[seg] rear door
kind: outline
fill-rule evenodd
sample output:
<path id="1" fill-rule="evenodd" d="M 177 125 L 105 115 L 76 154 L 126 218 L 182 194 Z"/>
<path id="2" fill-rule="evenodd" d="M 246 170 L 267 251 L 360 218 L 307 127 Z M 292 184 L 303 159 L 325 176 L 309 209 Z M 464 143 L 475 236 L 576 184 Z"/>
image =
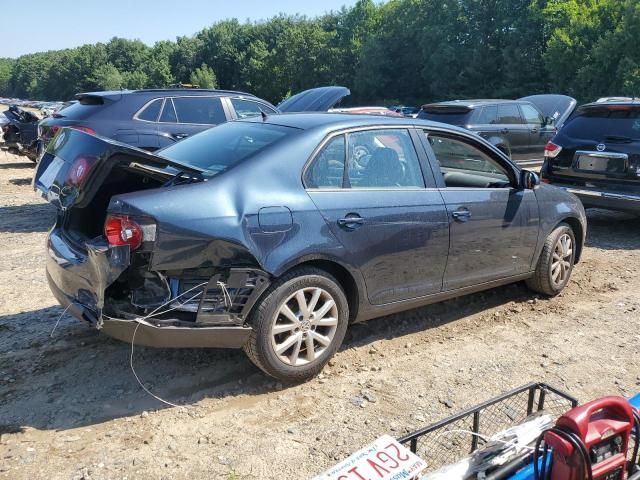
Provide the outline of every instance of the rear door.
<path id="1" fill-rule="evenodd" d="M 517 170 L 491 151 L 469 138 L 445 133 L 425 131 L 425 143 L 432 157 L 437 181 L 448 212 L 450 229 L 450 250 L 444 278 L 444 290 L 452 290 L 472 286 L 529 272 L 533 254 L 537 244 L 539 216 L 537 202 L 533 190 L 517 190 Z"/>
<path id="2" fill-rule="evenodd" d="M 497 114 L 496 125 L 498 132 L 508 140 L 510 146 L 512 159 L 517 162 L 528 159 L 529 141 L 530 132 L 522 117 L 517 103 L 503 103 L 497 105 Z"/>
<path id="3" fill-rule="evenodd" d="M 388 127 L 353 131 L 333 136 L 328 139 L 305 172 L 305 185 L 310 196 L 325 219 L 330 230 L 344 247 L 347 259 L 362 272 L 366 285 L 369 302 L 379 305 L 440 292 L 449 246 L 447 217 L 442 197 L 436 187 L 429 169 L 423 177 L 420 156 L 425 162 L 424 152 L 415 149 L 415 143 L 420 141 L 413 130 L 407 128 Z"/>
<path id="4" fill-rule="evenodd" d="M 220 97 L 196 96 L 177 96 L 165 98 L 163 107 L 158 124 L 159 140 L 161 148 L 198 133 L 228 120 Z"/>

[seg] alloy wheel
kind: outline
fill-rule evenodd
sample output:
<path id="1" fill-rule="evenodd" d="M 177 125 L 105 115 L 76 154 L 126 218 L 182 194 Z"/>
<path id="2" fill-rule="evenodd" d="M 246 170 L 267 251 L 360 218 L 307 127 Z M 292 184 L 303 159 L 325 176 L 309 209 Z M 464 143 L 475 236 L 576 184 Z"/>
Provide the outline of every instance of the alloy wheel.
<path id="1" fill-rule="evenodd" d="M 556 286 L 561 285 L 567 280 L 570 273 L 573 257 L 573 243 L 570 235 L 565 233 L 558 238 L 553 253 L 553 257 L 551 267 L 551 277 L 552 281 Z"/>
<path id="2" fill-rule="evenodd" d="M 317 287 L 301 288 L 287 298 L 280 306 L 273 320 L 271 330 L 271 341 L 274 352 L 283 363 L 293 366 L 300 366 L 308 364 L 318 358 L 331 344 L 337 331 L 338 321 L 338 310 L 335 300 L 326 290 Z"/>

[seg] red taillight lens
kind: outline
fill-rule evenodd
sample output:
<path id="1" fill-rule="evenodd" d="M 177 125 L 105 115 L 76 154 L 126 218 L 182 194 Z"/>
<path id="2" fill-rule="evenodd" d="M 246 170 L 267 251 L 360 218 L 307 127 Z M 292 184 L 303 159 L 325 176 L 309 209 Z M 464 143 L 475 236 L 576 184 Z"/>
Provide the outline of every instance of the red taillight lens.
<path id="1" fill-rule="evenodd" d="M 120 246 L 129 245 L 131 250 L 135 250 L 141 245 L 143 238 L 143 231 L 140 225 L 127 216 L 115 215 L 108 215 L 105 222 L 104 232 L 109 244 L 113 246 Z"/>
<path id="2" fill-rule="evenodd" d="M 546 144 L 546 145 L 544 149 L 544 157 L 547 158 L 553 158 L 557 157 L 562 150 L 562 147 L 550 141 Z"/>
<path id="3" fill-rule="evenodd" d="M 60 127 L 58 126 L 50 126 L 49 128 L 48 137 L 52 137 L 55 136 L 60 129 Z"/>
<path id="4" fill-rule="evenodd" d="M 93 166 L 97 159 L 91 156 L 79 156 L 73 163 L 70 168 L 67 175 L 68 181 L 73 185 L 77 187 L 83 184 L 90 172 Z"/>
<path id="5" fill-rule="evenodd" d="M 86 133 L 92 134 L 92 135 L 96 133 L 93 129 L 88 127 L 82 126 L 72 126 L 68 128 L 70 128 L 82 131 Z"/>

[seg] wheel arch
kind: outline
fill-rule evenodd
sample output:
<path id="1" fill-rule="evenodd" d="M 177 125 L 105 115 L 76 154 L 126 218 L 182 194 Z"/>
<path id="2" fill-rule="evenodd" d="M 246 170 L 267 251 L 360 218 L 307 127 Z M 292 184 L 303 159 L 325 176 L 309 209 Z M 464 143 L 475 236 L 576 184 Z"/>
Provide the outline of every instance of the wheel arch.
<path id="1" fill-rule="evenodd" d="M 323 258 L 303 258 L 294 263 L 289 265 L 284 269 L 276 274 L 277 277 L 284 275 L 294 269 L 302 267 L 313 267 L 325 271 L 334 277 L 339 283 L 346 295 L 349 307 L 349 322 L 351 323 L 355 321 L 358 315 L 361 301 L 366 297 L 364 289 L 364 285 L 362 281 L 355 272 L 338 261 L 322 257 Z"/>

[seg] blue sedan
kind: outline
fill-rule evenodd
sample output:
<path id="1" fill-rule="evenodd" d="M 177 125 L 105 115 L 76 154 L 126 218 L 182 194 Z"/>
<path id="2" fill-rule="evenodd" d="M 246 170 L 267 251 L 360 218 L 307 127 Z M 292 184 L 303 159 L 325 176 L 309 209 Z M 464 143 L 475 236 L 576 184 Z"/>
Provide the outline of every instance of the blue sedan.
<path id="1" fill-rule="evenodd" d="M 55 296 L 70 312 L 120 340 L 153 346 L 243 348 L 254 363 L 266 373 L 284 381 L 303 381 L 316 375 L 339 348 L 350 324 L 522 280 L 533 290 L 552 297 L 564 289 L 582 252 L 586 230 L 585 211 L 575 196 L 540 182 L 535 173 L 522 170 L 483 138 L 456 127 L 414 119 L 336 114 L 272 114 L 223 124 L 153 154 L 77 130 L 63 128 L 51 142 L 37 169 L 33 186 L 61 210 L 48 237 L 47 279 Z"/>

